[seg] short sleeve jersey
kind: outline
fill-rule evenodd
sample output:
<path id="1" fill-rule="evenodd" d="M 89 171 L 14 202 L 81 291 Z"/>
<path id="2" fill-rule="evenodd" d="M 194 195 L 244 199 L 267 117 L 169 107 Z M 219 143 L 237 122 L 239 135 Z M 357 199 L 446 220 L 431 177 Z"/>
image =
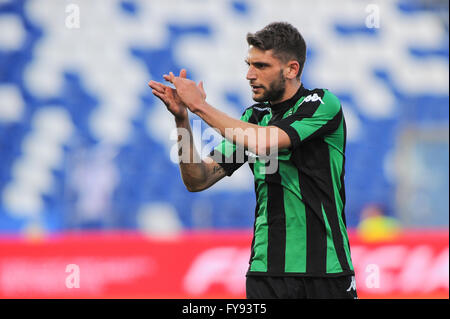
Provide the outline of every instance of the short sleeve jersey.
<path id="1" fill-rule="evenodd" d="M 210 156 L 221 165 L 229 176 L 247 161 L 254 176 L 256 200 L 255 219 L 250 261 L 247 275 L 296 276 L 315 276 L 324 277 L 354 274 L 345 219 L 345 188 L 344 183 L 345 163 L 346 127 L 341 104 L 337 97 L 325 89 L 308 90 L 302 85 L 294 96 L 286 101 L 273 105 L 267 102 L 255 104 L 244 111 L 240 120 L 262 126 L 275 126 L 287 133 L 291 142 L 291 148 L 279 150 L 275 157 L 264 158 L 250 153 L 225 139 L 213 149 Z"/>

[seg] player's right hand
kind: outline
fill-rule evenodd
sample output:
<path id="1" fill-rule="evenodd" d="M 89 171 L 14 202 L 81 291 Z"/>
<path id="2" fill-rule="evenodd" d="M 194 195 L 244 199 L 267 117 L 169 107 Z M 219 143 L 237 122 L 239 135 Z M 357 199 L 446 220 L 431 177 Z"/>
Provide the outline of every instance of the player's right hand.
<path id="1" fill-rule="evenodd" d="M 186 107 L 178 95 L 175 89 L 158 82 L 151 80 L 148 84 L 152 89 L 152 93 L 162 101 L 166 106 L 169 111 L 179 120 L 184 120 L 188 115 L 187 109 Z M 186 78 L 186 70 L 182 69 L 180 72 L 179 77 Z"/>

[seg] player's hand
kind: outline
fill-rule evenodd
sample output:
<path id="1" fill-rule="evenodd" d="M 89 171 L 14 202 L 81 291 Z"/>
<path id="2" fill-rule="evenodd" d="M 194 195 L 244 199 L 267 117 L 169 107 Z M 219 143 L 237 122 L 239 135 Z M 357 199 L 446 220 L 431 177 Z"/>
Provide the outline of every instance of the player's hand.
<path id="1" fill-rule="evenodd" d="M 188 117 L 186 105 L 182 101 L 178 95 L 176 90 L 170 87 L 158 82 L 152 80 L 148 84 L 152 89 L 152 93 L 162 101 L 166 106 L 169 111 L 178 119 L 182 120 Z M 179 74 L 179 78 L 186 78 L 186 70 L 182 69 Z"/>
<path id="2" fill-rule="evenodd" d="M 195 112 L 201 103 L 205 102 L 206 96 L 202 81 L 200 81 L 198 85 L 193 81 L 185 77 L 179 76 L 175 76 L 171 71 L 168 75 L 163 76 L 165 80 L 171 82 L 175 86 L 177 94 L 183 103 L 188 107 L 190 111 Z"/>

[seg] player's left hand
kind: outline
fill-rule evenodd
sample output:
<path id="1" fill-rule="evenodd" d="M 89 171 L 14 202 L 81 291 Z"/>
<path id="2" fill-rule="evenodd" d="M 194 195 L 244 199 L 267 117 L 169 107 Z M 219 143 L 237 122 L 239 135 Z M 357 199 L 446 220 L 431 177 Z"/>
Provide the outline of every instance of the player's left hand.
<path id="1" fill-rule="evenodd" d="M 163 101 L 169 111 L 174 115 L 177 120 L 183 120 L 187 118 L 188 114 L 186 105 L 183 103 L 178 95 L 176 90 L 170 87 L 158 82 L 152 80 L 148 84 L 152 89 L 152 93 L 162 101 Z M 179 76 L 181 78 L 186 78 L 186 70 L 182 69 Z"/>
<path id="2" fill-rule="evenodd" d="M 205 102 L 206 96 L 202 81 L 197 84 L 193 81 L 189 79 L 183 77 L 175 76 L 172 71 L 167 75 L 163 75 L 163 78 L 167 81 L 171 82 L 175 87 L 178 95 L 184 104 L 188 107 L 190 111 L 195 113 L 200 105 Z"/>

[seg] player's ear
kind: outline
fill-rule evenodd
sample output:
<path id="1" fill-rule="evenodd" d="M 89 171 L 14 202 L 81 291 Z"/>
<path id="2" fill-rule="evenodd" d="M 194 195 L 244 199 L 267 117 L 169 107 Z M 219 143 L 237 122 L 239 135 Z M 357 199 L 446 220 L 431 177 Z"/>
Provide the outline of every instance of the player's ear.
<path id="1" fill-rule="evenodd" d="M 296 78 L 300 68 L 299 62 L 295 60 L 292 60 L 287 63 L 287 65 L 285 77 L 288 79 L 292 79 Z"/>

